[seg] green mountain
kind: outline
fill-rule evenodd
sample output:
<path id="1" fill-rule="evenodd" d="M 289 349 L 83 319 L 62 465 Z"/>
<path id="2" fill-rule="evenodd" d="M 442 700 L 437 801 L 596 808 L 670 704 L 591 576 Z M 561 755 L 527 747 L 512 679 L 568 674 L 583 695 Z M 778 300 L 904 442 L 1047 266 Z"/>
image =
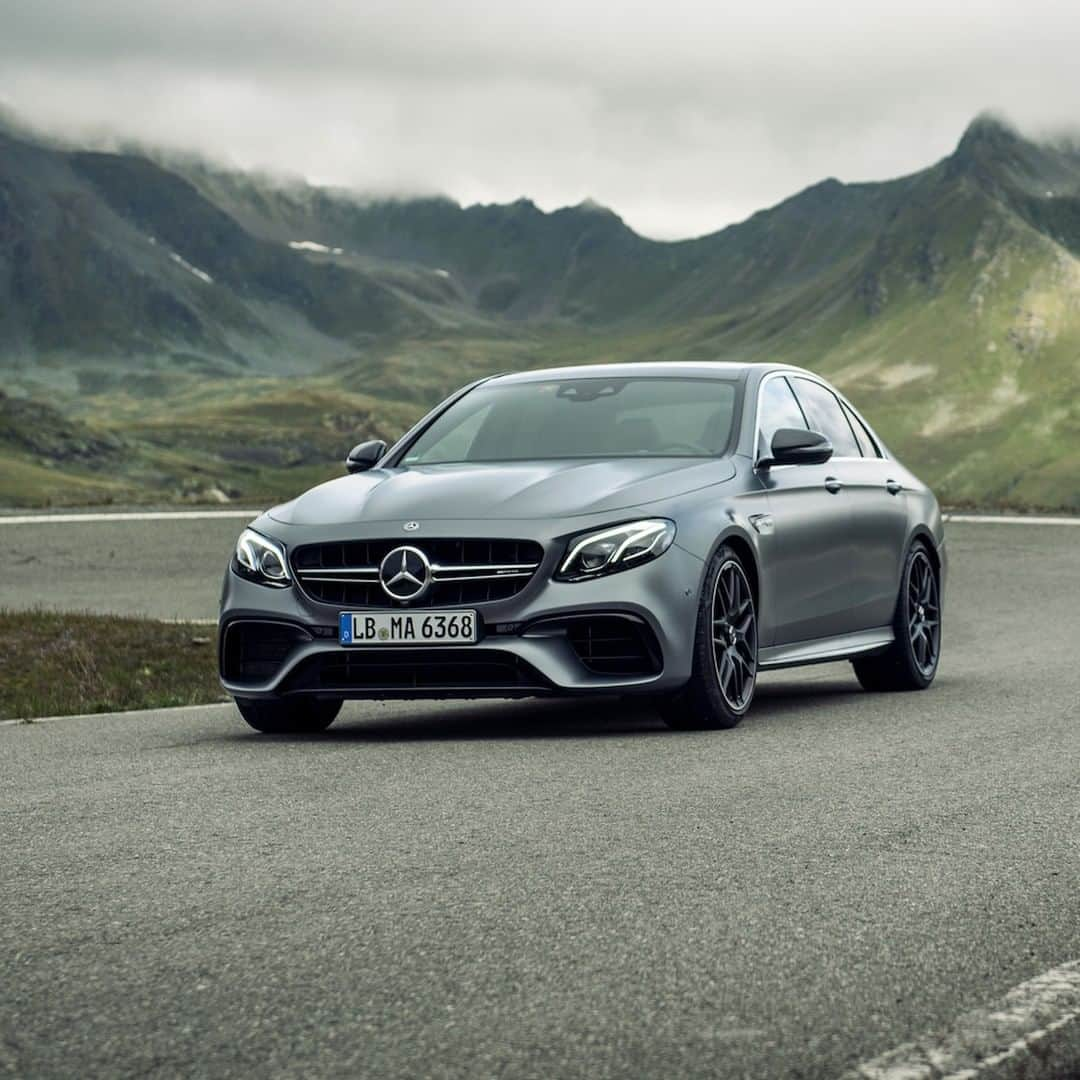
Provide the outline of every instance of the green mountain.
<path id="1" fill-rule="evenodd" d="M 21 398 L 47 397 L 56 417 L 122 441 L 122 452 L 80 458 L 0 437 L 0 502 L 93 497 L 170 497 L 219 490 L 238 497 L 272 497 L 331 471 L 347 445 L 370 434 L 392 435 L 440 395 L 472 376 L 495 370 L 614 359 L 775 359 L 807 365 L 834 379 L 867 413 L 888 442 L 951 503 L 1080 508 L 1080 148 L 1032 142 L 1002 122 L 982 116 L 967 129 L 952 156 L 919 173 L 883 183 L 822 182 L 738 224 L 699 239 L 665 244 L 639 237 L 612 212 L 588 203 L 546 214 L 525 199 L 509 205 L 462 207 L 447 199 L 365 200 L 353 194 L 225 171 L 197 160 L 75 150 L 0 131 L 0 377 L 10 407 Z"/>

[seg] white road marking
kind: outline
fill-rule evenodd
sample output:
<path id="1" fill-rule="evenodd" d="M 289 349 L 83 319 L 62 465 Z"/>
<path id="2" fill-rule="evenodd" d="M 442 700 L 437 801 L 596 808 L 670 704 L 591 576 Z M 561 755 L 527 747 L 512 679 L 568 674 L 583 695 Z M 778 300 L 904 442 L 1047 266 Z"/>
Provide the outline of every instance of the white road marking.
<path id="1" fill-rule="evenodd" d="M 1080 1026 L 1080 962 L 1074 960 L 1010 989 L 1003 1000 L 989 1007 L 962 1015 L 950 1031 L 926 1036 L 915 1042 L 905 1044 L 861 1064 L 846 1074 L 843 1080 L 980 1080 L 993 1074 L 995 1078 L 1003 1075 L 999 1067 L 1015 1068 L 1018 1076 L 1032 1063 L 1036 1045 L 1041 1075 L 1080 1075 L 1080 1060 L 1055 1060 L 1055 1035 L 1072 1025 Z M 1076 1040 L 1068 1039 L 1068 1044 L 1076 1054 Z"/>
<path id="2" fill-rule="evenodd" d="M 83 714 L 69 714 L 37 718 L 20 718 L 0 720 L 0 726 L 33 726 L 44 723 L 50 723 L 63 720 L 96 719 L 119 716 L 128 717 L 135 717 L 146 714 L 172 713 L 195 710 L 233 708 L 233 701 L 226 702 L 214 702 L 198 705 L 191 705 L 106 712 Z"/>
<path id="3" fill-rule="evenodd" d="M 1067 525 L 1080 525 L 1080 516 L 1075 517 L 1024 515 L 986 515 L 945 513 L 942 518 L 948 523 L 952 522 L 970 524 Z"/>
<path id="4" fill-rule="evenodd" d="M 12 516 L 0 515 L 0 525 L 57 524 L 133 521 L 227 519 L 245 519 L 250 521 L 261 514 L 262 510 L 240 509 L 221 510 L 118 512 L 51 514 Z"/>

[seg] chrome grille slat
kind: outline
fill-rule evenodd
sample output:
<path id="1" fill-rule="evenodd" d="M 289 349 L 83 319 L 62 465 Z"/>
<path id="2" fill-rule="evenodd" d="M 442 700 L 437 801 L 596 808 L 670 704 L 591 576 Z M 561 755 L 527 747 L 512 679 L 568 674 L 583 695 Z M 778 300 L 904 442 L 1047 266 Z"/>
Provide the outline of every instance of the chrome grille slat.
<path id="1" fill-rule="evenodd" d="M 537 565 L 515 570 L 497 569 L 492 573 L 457 574 L 457 568 L 432 567 L 433 582 L 473 581 L 529 577 L 536 571 Z M 361 578 L 366 581 L 377 581 L 378 568 L 351 568 L 347 570 L 329 572 L 325 571 L 315 575 L 309 572 L 299 571 L 297 577 L 304 582 L 345 582 Z M 471 569 L 480 570 L 484 568 L 476 567 Z"/>
<path id="2" fill-rule="evenodd" d="M 538 567 L 540 562 L 523 564 L 504 564 L 448 566 L 437 564 L 432 564 L 433 573 L 448 572 L 464 572 L 468 571 L 487 572 L 510 571 L 523 571 L 534 572 Z"/>
<path id="3" fill-rule="evenodd" d="M 482 572 L 458 575 L 449 568 L 432 568 L 434 582 L 445 582 L 495 580 L 522 577 L 531 577 L 539 564 L 533 566 L 516 570 L 498 570 L 486 573 Z M 482 570 L 478 566 L 475 570 Z"/>
<path id="4" fill-rule="evenodd" d="M 353 567 L 337 570 L 322 570 L 316 575 L 306 571 L 298 571 L 298 576 L 305 580 L 326 581 L 347 580 L 354 577 L 369 577 L 374 580 L 378 575 L 378 567 Z"/>

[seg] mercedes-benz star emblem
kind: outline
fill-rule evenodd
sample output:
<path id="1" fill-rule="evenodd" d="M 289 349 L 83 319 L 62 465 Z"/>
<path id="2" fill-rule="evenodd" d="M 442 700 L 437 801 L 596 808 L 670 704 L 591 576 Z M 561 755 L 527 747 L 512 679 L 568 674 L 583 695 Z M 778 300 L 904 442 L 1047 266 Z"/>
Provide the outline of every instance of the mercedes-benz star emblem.
<path id="1" fill-rule="evenodd" d="M 404 531 L 411 532 L 417 531 L 420 527 L 420 523 L 416 521 L 406 521 L 403 526 Z"/>
<path id="2" fill-rule="evenodd" d="M 417 548 L 409 546 L 401 546 L 390 551 L 381 562 L 379 570 L 379 580 L 384 592 L 394 600 L 403 601 L 410 601 L 418 599 L 427 591 L 431 583 L 431 567 L 427 556 Z"/>

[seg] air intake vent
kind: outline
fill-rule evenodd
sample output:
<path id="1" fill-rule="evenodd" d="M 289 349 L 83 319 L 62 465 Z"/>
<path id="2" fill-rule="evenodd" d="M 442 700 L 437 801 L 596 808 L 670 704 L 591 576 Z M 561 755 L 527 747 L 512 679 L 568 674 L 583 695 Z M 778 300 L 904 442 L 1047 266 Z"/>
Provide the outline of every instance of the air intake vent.
<path id="1" fill-rule="evenodd" d="M 616 677 L 646 677 L 659 674 L 662 669 L 661 654 L 653 632 L 644 621 L 632 615 L 610 614 L 595 614 L 545 620 L 532 624 L 526 630 L 526 636 L 563 633 L 584 667 L 593 674 Z"/>
<path id="2" fill-rule="evenodd" d="M 224 629 L 221 648 L 221 668 L 223 677 L 230 682 L 261 683 L 273 678 L 290 652 L 299 645 L 312 639 L 310 634 L 300 627 L 289 623 L 240 619 L 230 622 Z"/>
<path id="3" fill-rule="evenodd" d="M 286 687 L 288 691 L 359 693 L 376 696 L 380 693 L 409 692 L 443 693 L 466 697 L 471 690 L 479 694 L 543 692 L 551 687 L 535 669 L 512 654 L 494 650 L 477 649 L 457 650 L 441 648 L 437 650 L 401 650 L 375 649 L 317 654 L 300 663 L 290 675 Z"/>

